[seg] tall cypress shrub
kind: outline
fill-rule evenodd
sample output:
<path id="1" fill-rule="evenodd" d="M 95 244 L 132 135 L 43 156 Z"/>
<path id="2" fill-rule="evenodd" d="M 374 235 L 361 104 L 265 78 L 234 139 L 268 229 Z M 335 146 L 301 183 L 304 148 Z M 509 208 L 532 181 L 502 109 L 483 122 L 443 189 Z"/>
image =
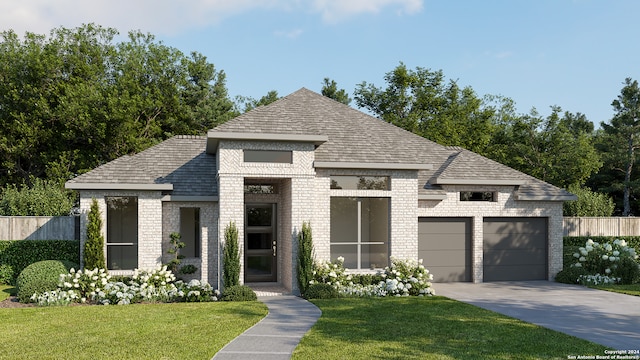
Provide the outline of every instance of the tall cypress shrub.
<path id="1" fill-rule="evenodd" d="M 223 282 L 226 289 L 232 286 L 239 285 L 240 266 L 240 262 L 238 242 L 238 231 L 234 222 L 230 222 L 228 226 L 225 229 L 225 242 L 223 250 Z"/>
<path id="2" fill-rule="evenodd" d="M 90 210 L 88 214 L 87 237 L 84 247 L 83 257 L 85 269 L 92 269 L 99 268 L 106 269 L 106 265 L 104 253 L 104 238 L 101 231 L 102 225 L 102 221 L 100 212 L 97 201 L 94 197 L 91 204 Z"/>
<path id="3" fill-rule="evenodd" d="M 310 284 L 309 284 L 313 277 L 313 250 L 312 233 L 310 224 L 306 222 L 303 222 L 302 228 L 298 235 L 298 270 L 297 275 L 299 288 L 302 295 L 304 296 Z"/>

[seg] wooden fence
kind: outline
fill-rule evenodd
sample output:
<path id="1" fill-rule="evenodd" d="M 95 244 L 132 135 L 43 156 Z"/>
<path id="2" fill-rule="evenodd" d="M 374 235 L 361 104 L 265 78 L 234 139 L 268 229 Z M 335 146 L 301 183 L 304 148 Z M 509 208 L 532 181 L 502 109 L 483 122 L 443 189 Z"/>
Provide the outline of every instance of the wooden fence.
<path id="1" fill-rule="evenodd" d="M 54 217 L 48 216 L 0 216 L 0 240 L 79 240 L 80 218 L 76 216 L 58 216 Z"/>
<path id="2" fill-rule="evenodd" d="M 640 217 L 565 217 L 563 221 L 564 236 L 640 236 Z"/>

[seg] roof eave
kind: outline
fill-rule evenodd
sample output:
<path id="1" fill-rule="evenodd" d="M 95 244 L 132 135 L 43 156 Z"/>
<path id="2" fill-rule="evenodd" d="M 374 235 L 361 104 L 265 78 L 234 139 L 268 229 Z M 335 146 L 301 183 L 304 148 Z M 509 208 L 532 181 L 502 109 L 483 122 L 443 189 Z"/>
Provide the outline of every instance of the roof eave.
<path id="1" fill-rule="evenodd" d="M 565 195 L 558 195 L 536 194 L 516 194 L 516 200 L 523 201 L 573 201 L 579 198 L 575 195 L 571 194 Z"/>
<path id="2" fill-rule="evenodd" d="M 519 179 L 454 179 L 456 178 L 450 179 L 436 178 L 430 183 L 437 185 L 490 185 L 513 186 L 518 186 L 527 184 L 527 180 Z"/>
<path id="3" fill-rule="evenodd" d="M 65 182 L 65 188 L 72 190 L 129 190 L 152 191 L 173 191 L 173 184 L 169 184 L 167 183 L 163 184 L 127 183 L 92 183 L 70 182 Z"/>
<path id="4" fill-rule="evenodd" d="M 406 163 L 382 163 L 344 162 L 332 162 L 314 161 L 314 168 L 350 169 L 373 169 L 396 170 L 433 170 L 433 164 Z"/>
<path id="5" fill-rule="evenodd" d="M 312 143 L 317 146 L 318 146 L 328 141 L 328 136 L 324 135 L 283 134 L 269 133 L 228 132 L 222 132 L 213 130 L 209 130 L 207 136 L 206 152 L 209 154 L 216 154 L 220 140 L 252 141 L 260 141 L 293 142 L 303 142 Z"/>

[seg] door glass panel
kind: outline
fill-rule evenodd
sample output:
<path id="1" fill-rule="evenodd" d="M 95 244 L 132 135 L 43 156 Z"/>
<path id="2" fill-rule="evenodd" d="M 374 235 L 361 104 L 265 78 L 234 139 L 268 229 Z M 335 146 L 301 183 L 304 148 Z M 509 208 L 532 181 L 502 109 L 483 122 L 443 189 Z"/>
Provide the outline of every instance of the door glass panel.
<path id="1" fill-rule="evenodd" d="M 250 250 L 261 250 L 272 249 L 272 233 L 247 233 L 247 248 Z"/>
<path id="2" fill-rule="evenodd" d="M 272 256 L 247 256 L 247 275 L 252 276 L 268 276 L 272 275 L 273 268 L 272 270 L 273 263 Z"/>
<path id="3" fill-rule="evenodd" d="M 267 207 L 251 207 L 247 208 L 247 226 L 271 226 L 272 220 L 272 210 L 271 206 Z"/>

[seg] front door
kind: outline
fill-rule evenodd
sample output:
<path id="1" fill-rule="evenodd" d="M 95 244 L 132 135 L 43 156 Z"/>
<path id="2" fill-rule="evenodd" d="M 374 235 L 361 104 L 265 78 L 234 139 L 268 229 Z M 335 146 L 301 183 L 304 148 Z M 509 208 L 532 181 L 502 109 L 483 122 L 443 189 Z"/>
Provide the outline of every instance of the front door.
<path id="1" fill-rule="evenodd" d="M 245 215 L 245 254 L 244 258 L 245 268 L 245 282 L 273 282 L 277 281 L 277 230 L 276 228 L 277 210 L 276 204 L 246 204 Z"/>

